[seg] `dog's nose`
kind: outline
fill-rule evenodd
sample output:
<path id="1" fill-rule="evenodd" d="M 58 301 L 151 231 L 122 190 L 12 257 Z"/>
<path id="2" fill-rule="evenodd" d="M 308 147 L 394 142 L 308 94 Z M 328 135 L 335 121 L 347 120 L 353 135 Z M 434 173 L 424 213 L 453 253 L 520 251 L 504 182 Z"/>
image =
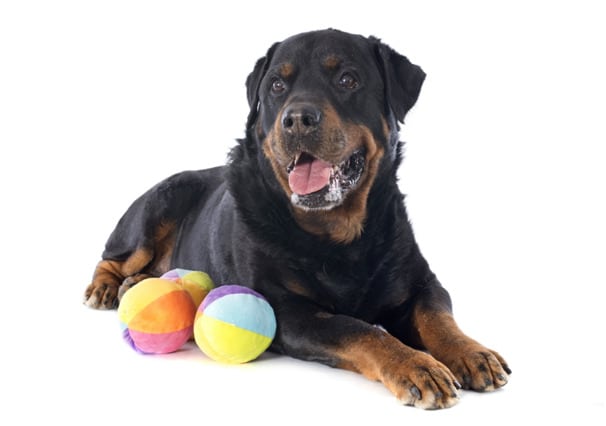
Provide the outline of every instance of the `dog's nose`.
<path id="1" fill-rule="evenodd" d="M 282 128 L 285 133 L 293 135 L 305 135 L 311 133 L 319 127 L 322 117 L 321 111 L 313 105 L 306 103 L 294 103 L 285 108 L 282 115 Z"/>

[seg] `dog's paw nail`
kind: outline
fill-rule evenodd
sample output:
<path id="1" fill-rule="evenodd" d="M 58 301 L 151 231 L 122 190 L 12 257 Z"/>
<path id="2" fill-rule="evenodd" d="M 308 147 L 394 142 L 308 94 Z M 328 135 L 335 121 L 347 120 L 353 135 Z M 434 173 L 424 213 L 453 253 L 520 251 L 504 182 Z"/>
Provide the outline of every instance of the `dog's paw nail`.
<path id="1" fill-rule="evenodd" d="M 410 390 L 411 393 L 416 400 L 421 399 L 421 393 L 417 386 L 412 386 Z"/>

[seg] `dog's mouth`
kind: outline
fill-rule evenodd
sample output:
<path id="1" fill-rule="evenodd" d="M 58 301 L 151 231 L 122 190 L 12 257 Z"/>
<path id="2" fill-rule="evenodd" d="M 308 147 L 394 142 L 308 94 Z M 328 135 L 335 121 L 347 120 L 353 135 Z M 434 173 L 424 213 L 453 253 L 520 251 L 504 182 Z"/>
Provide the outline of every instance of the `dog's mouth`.
<path id="1" fill-rule="evenodd" d="M 357 187 L 365 168 L 365 158 L 366 150 L 362 148 L 355 151 L 344 161 L 339 164 L 332 164 L 305 152 L 298 154 L 289 165 L 287 169 L 289 186 L 292 192 L 291 201 L 293 205 L 308 210 L 328 210 L 338 206 L 343 202 L 348 193 Z"/>

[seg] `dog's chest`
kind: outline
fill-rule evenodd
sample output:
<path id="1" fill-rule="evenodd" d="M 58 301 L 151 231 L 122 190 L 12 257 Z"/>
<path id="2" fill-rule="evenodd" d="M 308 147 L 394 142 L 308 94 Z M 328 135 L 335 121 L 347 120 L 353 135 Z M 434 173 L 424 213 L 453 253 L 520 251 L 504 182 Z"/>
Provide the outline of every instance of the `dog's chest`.
<path id="1" fill-rule="evenodd" d="M 391 262 L 386 256 L 374 259 L 368 253 L 355 261 L 336 264 L 329 264 L 325 263 L 319 267 L 315 268 L 314 279 L 317 291 L 316 300 L 337 313 L 354 316 L 370 321 L 376 320 L 386 309 L 390 309 L 396 302 L 400 303 L 410 297 L 410 287 L 400 279 L 396 279 L 399 275 Z"/>
<path id="2" fill-rule="evenodd" d="M 371 285 L 367 271 L 360 267 L 343 270 L 335 270 L 331 271 L 321 270 L 315 273 L 317 284 L 321 291 L 321 297 L 327 305 L 336 312 L 349 315 L 358 315 L 362 310 L 368 310 L 368 295 Z"/>

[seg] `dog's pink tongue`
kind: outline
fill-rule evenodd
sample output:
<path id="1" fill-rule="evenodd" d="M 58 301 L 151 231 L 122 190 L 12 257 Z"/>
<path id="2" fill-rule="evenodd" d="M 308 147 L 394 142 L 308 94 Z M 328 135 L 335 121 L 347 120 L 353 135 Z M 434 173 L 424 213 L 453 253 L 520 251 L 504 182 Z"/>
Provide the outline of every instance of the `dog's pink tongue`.
<path id="1" fill-rule="evenodd" d="M 295 194 L 302 195 L 306 195 L 320 190 L 329 184 L 332 166 L 331 164 L 316 158 L 314 158 L 310 161 L 306 161 L 296 165 L 290 173 L 289 176 L 289 184 L 290 188 Z"/>

